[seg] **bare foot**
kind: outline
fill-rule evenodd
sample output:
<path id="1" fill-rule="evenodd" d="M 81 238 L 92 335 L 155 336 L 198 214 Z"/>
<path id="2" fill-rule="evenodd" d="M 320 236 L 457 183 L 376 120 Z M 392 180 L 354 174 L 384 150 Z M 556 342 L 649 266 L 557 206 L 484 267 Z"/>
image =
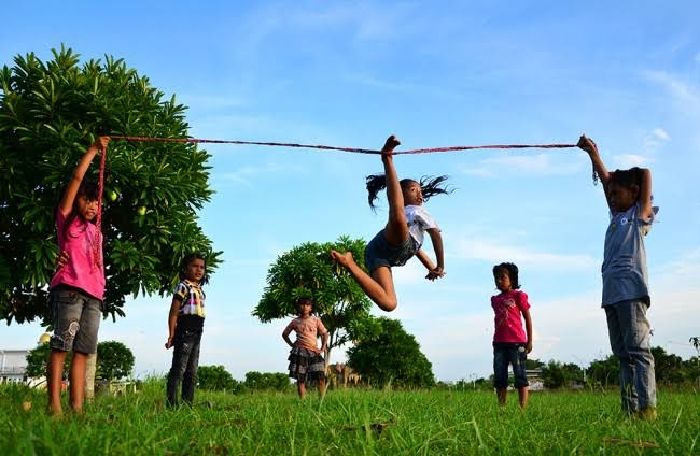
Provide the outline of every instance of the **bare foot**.
<path id="1" fill-rule="evenodd" d="M 337 263 L 346 268 L 347 268 L 352 264 L 356 264 L 353 258 L 351 252 L 347 252 L 342 254 L 334 250 L 331 251 L 331 256 Z"/>
<path id="2" fill-rule="evenodd" d="M 395 147 L 401 144 L 400 140 L 399 140 L 393 135 L 391 135 L 386 141 L 383 147 L 382 146 L 381 154 L 391 156 Z"/>

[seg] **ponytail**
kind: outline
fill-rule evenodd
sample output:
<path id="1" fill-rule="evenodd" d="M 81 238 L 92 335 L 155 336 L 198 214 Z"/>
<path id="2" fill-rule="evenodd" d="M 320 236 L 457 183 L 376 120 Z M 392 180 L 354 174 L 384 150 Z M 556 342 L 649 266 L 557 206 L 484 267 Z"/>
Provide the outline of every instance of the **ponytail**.
<path id="1" fill-rule="evenodd" d="M 428 201 L 432 197 L 436 195 L 452 193 L 453 189 L 441 186 L 448 178 L 447 174 L 434 177 L 428 176 L 423 176 L 419 182 L 409 179 L 404 179 L 399 182 L 402 188 L 411 183 L 417 182 L 421 187 L 422 196 L 424 201 Z M 387 187 L 386 174 L 376 174 L 366 176 L 366 186 L 368 193 L 368 204 L 373 211 L 376 210 L 375 201 L 378 197 L 378 192 Z"/>

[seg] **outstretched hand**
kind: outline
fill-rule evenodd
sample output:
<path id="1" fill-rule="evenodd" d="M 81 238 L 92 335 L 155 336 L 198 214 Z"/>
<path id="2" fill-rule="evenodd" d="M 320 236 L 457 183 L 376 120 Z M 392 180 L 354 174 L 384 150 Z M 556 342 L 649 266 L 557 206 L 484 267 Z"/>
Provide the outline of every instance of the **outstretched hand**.
<path id="1" fill-rule="evenodd" d="M 590 154 L 598 151 L 597 144 L 589 138 L 583 135 L 578 139 L 577 146 L 585 151 Z"/>
<path id="2" fill-rule="evenodd" d="M 437 267 L 432 269 L 431 269 L 425 277 L 425 279 L 432 281 L 434 281 L 445 276 L 445 272 L 444 272 L 443 268 Z"/>
<path id="3" fill-rule="evenodd" d="M 392 155 L 393 151 L 394 148 L 401 144 L 400 140 L 393 135 L 391 135 L 386 141 L 384 145 L 381 150 L 381 154 L 384 155 Z"/>

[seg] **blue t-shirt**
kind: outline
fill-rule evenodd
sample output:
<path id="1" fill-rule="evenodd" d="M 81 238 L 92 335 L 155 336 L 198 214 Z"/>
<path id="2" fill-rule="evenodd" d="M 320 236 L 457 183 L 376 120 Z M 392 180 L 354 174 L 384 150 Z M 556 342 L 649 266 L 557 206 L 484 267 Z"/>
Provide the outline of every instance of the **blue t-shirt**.
<path id="1" fill-rule="evenodd" d="M 604 248 L 604 258 L 601 269 L 603 282 L 602 293 L 602 306 L 611 305 L 621 301 L 636 299 L 641 299 L 649 303 L 648 283 L 644 238 L 650 229 L 654 219 L 654 214 L 647 220 L 640 218 L 641 205 L 637 202 L 625 212 L 612 213 L 610 224 L 606 230 Z"/>

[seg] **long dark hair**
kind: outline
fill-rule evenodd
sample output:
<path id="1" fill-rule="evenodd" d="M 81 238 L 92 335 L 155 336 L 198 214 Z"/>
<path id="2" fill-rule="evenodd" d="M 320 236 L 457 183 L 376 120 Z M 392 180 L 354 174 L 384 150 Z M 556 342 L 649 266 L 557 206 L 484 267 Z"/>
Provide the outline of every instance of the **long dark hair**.
<path id="1" fill-rule="evenodd" d="M 88 201 L 98 201 L 98 187 L 97 183 L 91 180 L 83 180 L 80 185 L 73 201 L 71 211 L 67 218 L 63 228 L 62 236 L 65 238 L 69 228 L 76 216 L 79 216 L 78 199 L 83 197 Z M 63 199 L 63 198 L 68 187 L 67 185 L 61 190 L 59 202 Z M 87 223 L 96 223 L 96 219 L 89 221 L 84 221 Z M 58 212 L 58 202 L 55 208 L 56 216 Z"/>
<path id="2" fill-rule="evenodd" d="M 419 182 L 411 179 L 402 179 L 400 183 L 402 190 L 414 183 L 420 185 L 424 202 L 428 200 L 433 196 L 441 194 L 449 194 L 454 190 L 442 185 L 448 179 L 448 175 L 441 175 L 436 177 L 428 176 L 423 176 Z M 371 209 L 376 211 L 375 201 L 378 197 L 378 193 L 387 186 L 386 174 L 374 174 L 366 176 L 366 186 L 368 193 L 368 203 Z"/>

